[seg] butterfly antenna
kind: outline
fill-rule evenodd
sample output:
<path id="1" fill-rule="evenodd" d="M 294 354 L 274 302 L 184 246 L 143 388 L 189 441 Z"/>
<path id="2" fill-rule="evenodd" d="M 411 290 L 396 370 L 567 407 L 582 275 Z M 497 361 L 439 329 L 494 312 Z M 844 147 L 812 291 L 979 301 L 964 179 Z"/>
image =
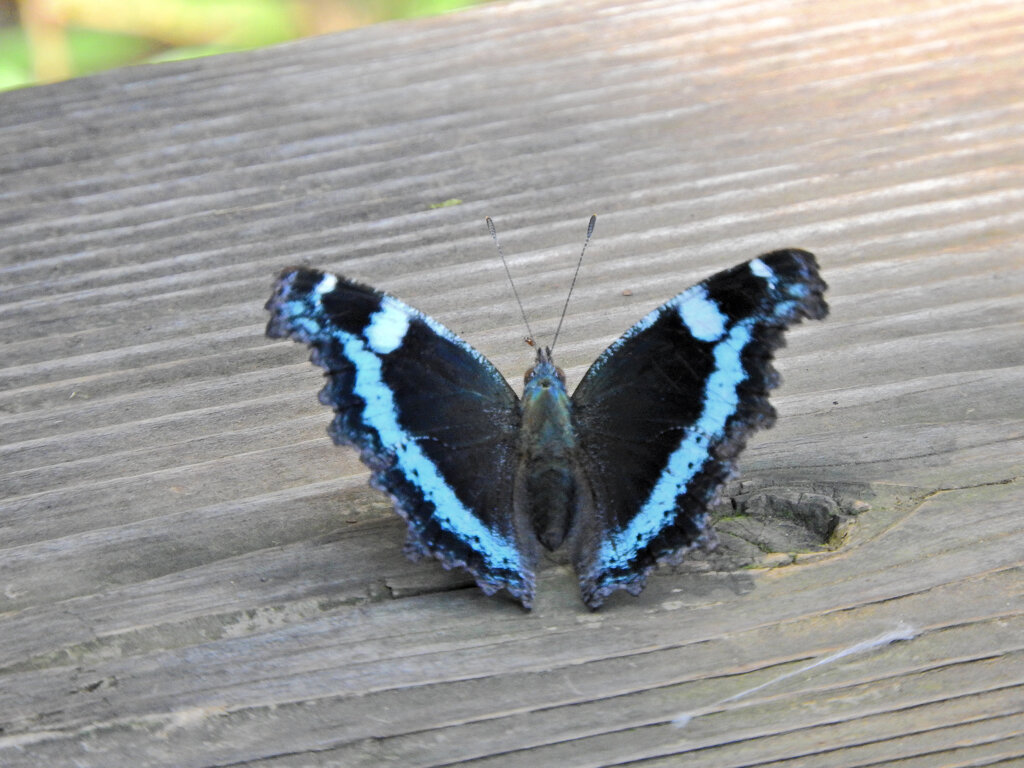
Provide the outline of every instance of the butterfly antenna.
<path id="1" fill-rule="evenodd" d="M 521 313 L 528 334 L 526 342 L 532 346 L 534 338 L 522 303 L 511 275 L 509 267 L 503 253 L 496 231 L 494 224 L 490 217 L 486 217 L 486 223 L 490 234 L 496 245 L 497 250 Z"/>
<path id="2" fill-rule="evenodd" d="M 596 223 L 596 215 L 592 215 L 589 221 L 586 238 L 576 267 L 559 321 L 550 349 L 553 351 L 559 335 L 569 304 L 570 298 L 577 280 L 585 253 L 593 233 Z"/>

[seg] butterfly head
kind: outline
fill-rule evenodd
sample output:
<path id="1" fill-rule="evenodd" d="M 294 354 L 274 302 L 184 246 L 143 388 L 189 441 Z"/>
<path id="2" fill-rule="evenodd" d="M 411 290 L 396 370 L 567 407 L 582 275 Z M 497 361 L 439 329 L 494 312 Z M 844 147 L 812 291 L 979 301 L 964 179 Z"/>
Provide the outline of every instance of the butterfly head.
<path id="1" fill-rule="evenodd" d="M 550 348 L 542 347 L 537 350 L 537 357 L 535 365 L 524 374 L 524 385 L 547 389 L 556 383 L 564 389 L 565 385 L 565 376 L 563 371 L 555 365 L 552 359 Z"/>

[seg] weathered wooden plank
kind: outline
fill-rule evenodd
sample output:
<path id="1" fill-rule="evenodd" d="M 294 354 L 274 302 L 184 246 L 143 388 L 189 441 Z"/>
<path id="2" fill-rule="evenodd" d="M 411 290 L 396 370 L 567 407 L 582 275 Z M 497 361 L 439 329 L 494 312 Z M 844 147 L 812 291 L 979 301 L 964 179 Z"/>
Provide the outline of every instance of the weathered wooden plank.
<path id="1" fill-rule="evenodd" d="M 1024 227 L 1023 11 L 1011 2 L 653 2 L 618 4 L 503 3 L 439 19 L 389 25 L 235 56 L 138 68 L 0 97 L 0 762 L 5 765 L 690 765 L 1009 765 L 1024 759 L 1022 616 L 1024 413 L 1024 265 L 1017 251 Z M 772 248 L 797 245 L 817 252 L 831 286 L 829 320 L 795 329 L 780 357 L 779 424 L 755 439 L 742 460 L 744 479 L 869 503 L 835 550 L 765 552 L 759 568 L 745 569 L 763 518 L 732 529 L 723 551 L 657 576 L 639 600 L 618 595 L 597 615 L 579 605 L 572 575 L 557 556 L 544 566 L 535 612 L 482 596 L 464 576 L 401 558 L 402 526 L 352 453 L 331 446 L 315 393 L 321 378 L 296 347 L 262 338 L 270 278 L 289 262 L 328 266 L 393 292 L 463 334 L 516 383 L 530 359 L 512 297 L 481 220 L 494 215 L 538 336 L 551 335 L 590 212 L 599 226 L 559 344 L 559 359 L 574 382 L 603 347 L 651 307 L 714 270 Z M 806 672 L 727 703 L 729 697 L 902 624 L 916 637 Z M 683 730 L 671 722 L 686 711 L 698 714 Z"/>

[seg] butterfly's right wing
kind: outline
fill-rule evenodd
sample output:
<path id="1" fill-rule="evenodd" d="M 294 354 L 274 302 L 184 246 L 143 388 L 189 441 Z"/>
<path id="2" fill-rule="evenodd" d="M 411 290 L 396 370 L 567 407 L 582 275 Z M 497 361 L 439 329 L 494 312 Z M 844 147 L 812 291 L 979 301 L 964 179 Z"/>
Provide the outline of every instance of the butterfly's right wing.
<path id="1" fill-rule="evenodd" d="M 598 358 L 573 394 L 572 401 L 590 494 L 576 522 L 574 563 L 586 604 L 596 608 L 616 588 L 637 594 L 657 562 L 676 562 L 684 552 L 713 540 L 705 514 L 723 484 L 734 472 L 735 460 L 752 431 L 772 424 L 775 414 L 767 395 L 779 382 L 771 363 L 773 352 L 783 344 L 783 330 L 804 318 L 822 319 L 828 312 L 814 256 L 802 250 L 788 250 L 771 253 L 717 274 L 675 297 L 640 321 Z"/>
<path id="2" fill-rule="evenodd" d="M 337 411 L 329 432 L 336 443 L 355 445 L 372 473 L 371 485 L 390 494 L 409 527 L 407 554 L 433 554 L 447 567 L 466 567 L 488 595 L 504 587 L 528 608 L 533 597 L 537 543 L 529 531 L 521 531 L 512 504 L 520 405 L 515 394 L 492 364 L 442 325 L 394 298 L 344 278 L 310 269 L 294 268 L 281 273 L 267 307 L 271 314 L 266 335 L 276 338 L 290 337 L 313 347 L 312 361 L 326 370 L 329 381 L 320 394 L 321 402 Z"/>

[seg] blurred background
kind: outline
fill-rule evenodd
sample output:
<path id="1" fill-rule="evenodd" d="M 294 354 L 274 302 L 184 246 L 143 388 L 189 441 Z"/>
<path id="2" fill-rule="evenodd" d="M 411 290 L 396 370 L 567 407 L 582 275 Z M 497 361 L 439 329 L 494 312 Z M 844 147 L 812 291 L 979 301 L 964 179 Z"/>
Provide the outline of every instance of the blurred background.
<path id="1" fill-rule="evenodd" d="M 297 38 L 351 28 L 388 20 L 443 13 L 479 3 L 483 0 L 0 0 L 0 90 L 57 81 L 130 64 L 171 60 L 260 47 Z"/>

